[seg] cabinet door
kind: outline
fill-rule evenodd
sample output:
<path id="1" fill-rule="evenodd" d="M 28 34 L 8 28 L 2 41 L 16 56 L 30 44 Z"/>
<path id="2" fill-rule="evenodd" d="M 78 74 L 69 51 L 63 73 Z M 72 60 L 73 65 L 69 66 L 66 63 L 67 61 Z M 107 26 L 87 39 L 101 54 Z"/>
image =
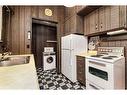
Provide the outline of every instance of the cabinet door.
<path id="1" fill-rule="evenodd" d="M 95 33 L 96 28 L 97 30 L 97 25 L 95 23 L 95 12 L 94 12 L 90 13 L 89 17 L 90 16 L 89 20 L 90 24 L 90 34 L 93 33 Z"/>
<path id="2" fill-rule="evenodd" d="M 85 85 L 85 78 L 86 80 L 85 75 L 85 58 L 83 57 L 77 56 L 77 80 L 83 84 Z"/>
<path id="3" fill-rule="evenodd" d="M 95 23 L 94 30 L 95 28 L 95 33 L 99 32 L 99 10 L 97 10 L 99 9 L 95 10 L 94 19 L 95 19 Z"/>
<path id="4" fill-rule="evenodd" d="M 104 15 L 105 23 L 105 30 L 110 30 L 111 28 L 111 15 L 110 17 L 111 13 L 111 9 L 108 5 L 107 7 L 104 7 L 104 9 L 105 13 L 104 11 L 105 17 Z"/>
<path id="5" fill-rule="evenodd" d="M 119 28 L 120 25 L 119 24 L 120 21 L 119 20 L 120 13 L 119 10 L 119 6 L 111 6 L 111 29 Z"/>
<path id="6" fill-rule="evenodd" d="M 90 20 L 89 18 L 90 24 L 90 34 L 95 33 L 97 33 L 99 29 L 98 24 L 98 10 L 93 11 L 92 13 L 90 13 L 89 17 L 90 15 Z"/>
<path id="7" fill-rule="evenodd" d="M 83 29 L 83 17 L 76 15 L 76 32 L 80 34 L 84 34 Z"/>
<path id="8" fill-rule="evenodd" d="M 84 17 L 84 35 L 86 35 L 90 34 L 90 16 L 88 15 Z"/>
<path id="9" fill-rule="evenodd" d="M 97 32 L 105 31 L 105 12 L 104 7 L 100 7 L 102 8 L 99 8 L 99 14 L 98 12 L 99 16 L 99 31 Z"/>
<path id="10" fill-rule="evenodd" d="M 127 27 L 126 22 L 127 24 L 126 19 L 126 15 L 127 17 L 126 12 L 126 6 L 120 6 L 119 11 L 120 9 L 120 19 L 119 17 L 120 21 L 120 27 Z"/>

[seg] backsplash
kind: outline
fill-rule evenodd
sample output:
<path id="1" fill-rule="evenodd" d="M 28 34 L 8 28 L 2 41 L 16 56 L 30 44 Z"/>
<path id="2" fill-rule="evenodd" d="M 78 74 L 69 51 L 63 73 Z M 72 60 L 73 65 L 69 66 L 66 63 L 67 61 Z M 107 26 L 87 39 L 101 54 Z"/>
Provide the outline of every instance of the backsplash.
<path id="1" fill-rule="evenodd" d="M 98 36 L 93 36 L 95 37 L 91 37 L 89 38 L 89 42 L 88 49 L 91 50 L 97 50 L 97 47 L 100 46 L 100 37 Z"/>

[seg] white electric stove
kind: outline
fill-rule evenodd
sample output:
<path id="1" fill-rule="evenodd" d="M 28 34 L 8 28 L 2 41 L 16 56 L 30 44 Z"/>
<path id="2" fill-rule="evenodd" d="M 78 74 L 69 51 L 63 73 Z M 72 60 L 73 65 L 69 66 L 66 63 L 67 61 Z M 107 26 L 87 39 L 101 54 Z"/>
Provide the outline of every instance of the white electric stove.
<path id="1" fill-rule="evenodd" d="M 125 89 L 125 62 L 124 51 L 124 47 L 98 47 L 98 53 L 97 55 L 89 56 L 86 57 L 86 89 Z"/>

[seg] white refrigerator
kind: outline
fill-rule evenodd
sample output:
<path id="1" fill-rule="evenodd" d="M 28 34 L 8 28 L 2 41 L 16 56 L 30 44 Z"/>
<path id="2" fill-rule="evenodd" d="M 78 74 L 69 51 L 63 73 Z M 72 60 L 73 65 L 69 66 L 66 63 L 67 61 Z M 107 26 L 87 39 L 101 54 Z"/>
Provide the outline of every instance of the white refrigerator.
<path id="1" fill-rule="evenodd" d="M 61 66 L 62 71 L 61 69 L 62 74 L 63 74 L 69 79 L 73 82 L 76 82 L 77 80 L 77 72 L 76 67 L 77 69 L 76 64 L 76 54 L 84 52 L 87 52 L 87 37 L 86 37 L 82 35 L 70 34 L 70 35 L 62 37 L 61 40 L 61 49 L 62 47 L 61 54 L 61 61 L 62 59 Z"/>

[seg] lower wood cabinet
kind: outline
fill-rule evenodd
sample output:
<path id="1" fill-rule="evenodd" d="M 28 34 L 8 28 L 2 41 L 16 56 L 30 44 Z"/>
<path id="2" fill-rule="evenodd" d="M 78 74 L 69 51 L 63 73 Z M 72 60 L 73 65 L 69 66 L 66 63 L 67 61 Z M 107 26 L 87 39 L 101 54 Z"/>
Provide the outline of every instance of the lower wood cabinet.
<path id="1" fill-rule="evenodd" d="M 86 82 L 85 73 L 85 57 L 77 56 L 77 80 L 85 86 L 86 86 Z"/>

